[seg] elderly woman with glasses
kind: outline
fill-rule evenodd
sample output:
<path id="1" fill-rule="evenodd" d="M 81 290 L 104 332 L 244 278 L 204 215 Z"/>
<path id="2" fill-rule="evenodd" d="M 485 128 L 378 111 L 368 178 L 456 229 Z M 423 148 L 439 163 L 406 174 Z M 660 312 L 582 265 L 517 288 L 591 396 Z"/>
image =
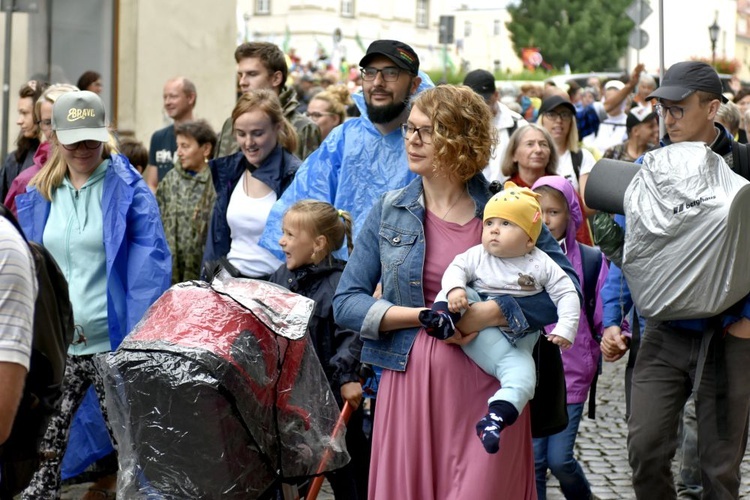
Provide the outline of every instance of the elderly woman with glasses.
<path id="1" fill-rule="evenodd" d="M 491 194 L 482 172 L 488 160 L 495 135 L 489 108 L 481 97 L 467 87 L 446 85 L 423 91 L 414 100 L 408 119 L 402 127 L 409 169 L 418 177 L 403 188 L 385 193 L 372 208 L 362 228 L 333 300 L 337 324 L 360 332 L 364 342 L 360 361 L 383 368 L 374 423 L 369 498 L 374 500 L 398 498 L 406 500 L 450 498 L 493 499 L 497 498 L 536 499 L 529 414 L 526 410 L 502 433 L 499 454 L 488 454 L 475 434 L 475 423 L 485 415 L 487 400 L 498 388 L 498 380 L 482 371 L 456 344 L 471 347 L 476 335 L 462 335 L 501 324 L 522 330 L 540 328 L 556 320 L 554 307 L 546 293 L 520 299 L 501 296 L 489 301 L 475 303 L 456 326 L 460 332 L 445 342 L 429 335 L 420 327 L 419 313 L 431 305 L 441 286 L 441 276 L 456 255 L 481 242 L 483 209 Z M 548 254 L 572 277 L 574 272 L 546 227 L 536 245 Z M 372 296 L 380 282 L 383 292 Z"/>
<path id="2" fill-rule="evenodd" d="M 102 456 L 102 449 L 90 450 L 88 440 L 70 435 L 71 422 L 89 388 L 94 387 L 110 438 L 114 442 L 107 418 L 103 380 L 94 363 L 95 355 L 114 350 L 142 317 L 150 305 L 171 285 L 171 257 L 164 234 L 156 201 L 145 182 L 124 156 L 111 153 L 103 103 L 97 94 L 87 91 L 76 91 L 62 94 L 53 105 L 50 142 L 54 143 L 50 158 L 42 169 L 31 181 L 27 192 L 17 197 L 19 221 L 28 239 L 44 245 L 59 264 L 68 283 L 76 326 L 76 334 L 68 352 L 60 405 L 52 416 L 40 448 L 41 464 L 22 498 L 60 498 L 62 459 L 68 445 L 81 447 L 77 452 L 94 460 Z M 93 437 L 97 425 L 92 423 L 80 431 Z"/>

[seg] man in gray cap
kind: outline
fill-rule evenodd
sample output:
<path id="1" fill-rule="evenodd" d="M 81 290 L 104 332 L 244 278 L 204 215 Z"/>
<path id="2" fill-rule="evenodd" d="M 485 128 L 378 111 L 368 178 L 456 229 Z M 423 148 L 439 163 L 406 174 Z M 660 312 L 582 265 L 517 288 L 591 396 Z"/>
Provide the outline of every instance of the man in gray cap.
<path id="1" fill-rule="evenodd" d="M 483 171 L 488 182 L 496 181 L 501 182 L 505 180 L 505 176 L 501 173 L 501 163 L 508 145 L 509 138 L 517 128 L 527 124 L 526 120 L 519 114 L 514 112 L 499 101 L 499 93 L 496 88 L 494 76 L 486 70 L 478 69 L 468 73 L 462 83 L 469 87 L 484 98 L 493 113 L 493 125 L 498 133 L 497 142 L 493 149 L 489 162 Z"/>
<path id="2" fill-rule="evenodd" d="M 371 207 L 381 194 L 387 191 L 403 187 L 415 178 L 408 165 L 400 126 L 407 121 L 410 112 L 409 101 L 416 93 L 433 86 L 427 75 L 419 72 L 419 57 L 409 45 L 395 40 L 376 40 L 369 47 L 360 62 L 363 85 L 362 93 L 351 96 L 362 113 L 360 117 L 350 119 L 332 130 L 323 143 L 300 167 L 292 183 L 273 207 L 259 244 L 283 259 L 284 255 L 278 244 L 281 233 L 281 221 L 286 210 L 298 200 L 310 198 L 329 202 L 337 208 L 349 211 L 354 219 L 353 234 L 355 238 Z"/>
<path id="3" fill-rule="evenodd" d="M 704 498 L 739 498 L 740 466 L 746 445 L 750 410 L 750 386 L 744 378 L 750 359 L 750 300 L 746 299 L 714 318 L 663 322 L 647 319 L 632 377 L 628 445 L 634 490 L 638 499 L 677 499 L 670 468 L 676 447 L 680 413 L 691 394 L 695 390 L 699 458 Z M 661 140 L 665 145 L 688 141 L 703 142 L 723 158 L 733 170 L 746 178 L 750 177 L 750 168 L 744 146 L 733 141 L 715 118 L 721 103 L 726 101 L 722 94 L 722 84 L 715 70 L 706 63 L 691 61 L 676 63 L 666 72 L 659 88 L 647 97 L 658 100 L 653 108 L 665 122 L 667 133 Z M 601 345 L 605 360 L 612 361 L 621 358 L 629 346 L 619 328 L 622 313 L 634 305 L 621 272 L 613 265 L 602 292 L 604 333 Z M 624 227 L 624 217 L 618 216 L 614 219 Z"/>

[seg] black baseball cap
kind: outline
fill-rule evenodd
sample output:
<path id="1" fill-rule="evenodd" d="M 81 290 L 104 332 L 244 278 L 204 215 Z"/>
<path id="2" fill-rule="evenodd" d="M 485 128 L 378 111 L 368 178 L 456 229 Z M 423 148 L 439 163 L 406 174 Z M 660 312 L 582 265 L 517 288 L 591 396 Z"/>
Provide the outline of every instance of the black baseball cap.
<path id="1" fill-rule="evenodd" d="M 481 96 L 486 100 L 490 98 L 496 91 L 496 88 L 494 76 L 488 71 L 480 69 L 469 72 L 464 78 L 463 85 L 470 87 L 473 91 Z"/>
<path id="2" fill-rule="evenodd" d="M 718 95 L 724 104 L 729 100 L 723 96 L 723 87 L 720 79 L 713 67 L 706 63 L 698 61 L 684 61 L 672 65 L 666 72 L 660 86 L 646 98 L 650 99 L 666 99 L 672 101 L 680 101 L 688 97 L 698 90 Z"/>
<path id="3" fill-rule="evenodd" d="M 365 67 L 372 58 L 378 55 L 385 56 L 393 62 L 400 68 L 406 70 L 415 75 L 419 72 L 419 59 L 415 52 L 409 45 L 395 40 L 376 40 L 370 44 L 365 55 L 360 62 L 360 67 Z"/>
<path id="4" fill-rule="evenodd" d="M 541 106 L 539 110 L 539 114 L 542 114 L 548 111 L 550 111 L 562 105 L 571 111 L 575 117 L 576 111 L 575 106 L 571 103 L 569 99 L 557 94 L 553 94 L 543 99 Z"/>

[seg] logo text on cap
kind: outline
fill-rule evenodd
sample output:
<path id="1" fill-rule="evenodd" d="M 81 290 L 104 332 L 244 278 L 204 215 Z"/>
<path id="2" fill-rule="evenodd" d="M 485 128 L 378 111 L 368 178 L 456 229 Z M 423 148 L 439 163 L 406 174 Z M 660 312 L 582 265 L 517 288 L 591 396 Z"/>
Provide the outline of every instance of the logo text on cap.
<path id="1" fill-rule="evenodd" d="M 67 121 L 71 122 L 87 118 L 96 116 L 94 108 L 71 108 L 68 113 L 67 117 Z"/>

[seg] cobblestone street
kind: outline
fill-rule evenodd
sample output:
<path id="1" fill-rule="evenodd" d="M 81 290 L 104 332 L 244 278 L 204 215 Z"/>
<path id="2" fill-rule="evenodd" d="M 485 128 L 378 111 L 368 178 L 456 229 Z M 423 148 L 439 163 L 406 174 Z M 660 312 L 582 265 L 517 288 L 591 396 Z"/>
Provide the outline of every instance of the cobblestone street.
<path id="1" fill-rule="evenodd" d="M 624 418 L 625 410 L 624 375 L 626 358 L 614 363 L 605 363 L 597 385 L 597 395 L 596 420 L 583 418 L 576 443 L 577 455 L 592 486 L 592 492 L 603 500 L 626 500 L 635 498 L 631 485 L 631 473 L 627 458 L 626 440 L 627 426 Z M 750 457 L 746 450 L 745 459 L 741 467 L 742 481 L 739 498 L 750 498 Z M 564 498 L 554 477 L 550 477 L 548 484 L 548 500 L 560 500 Z"/>
<path id="2" fill-rule="evenodd" d="M 624 391 L 623 387 L 624 381 L 625 359 L 615 363 L 605 363 L 602 374 L 599 378 L 597 393 L 597 420 L 583 419 L 577 441 L 577 455 L 592 486 L 593 493 L 603 500 L 626 500 L 635 498 L 631 485 L 629 465 L 627 461 L 626 439 L 627 427 L 624 419 L 625 407 Z M 750 498 L 750 456 L 746 453 L 746 458 L 742 466 L 742 485 L 739 498 Z M 67 500 L 80 499 L 90 483 L 66 487 L 62 499 Z M 547 492 L 548 500 L 560 500 L 564 498 L 554 477 L 550 475 Z M 326 482 L 318 500 L 334 500 L 329 487 Z"/>

